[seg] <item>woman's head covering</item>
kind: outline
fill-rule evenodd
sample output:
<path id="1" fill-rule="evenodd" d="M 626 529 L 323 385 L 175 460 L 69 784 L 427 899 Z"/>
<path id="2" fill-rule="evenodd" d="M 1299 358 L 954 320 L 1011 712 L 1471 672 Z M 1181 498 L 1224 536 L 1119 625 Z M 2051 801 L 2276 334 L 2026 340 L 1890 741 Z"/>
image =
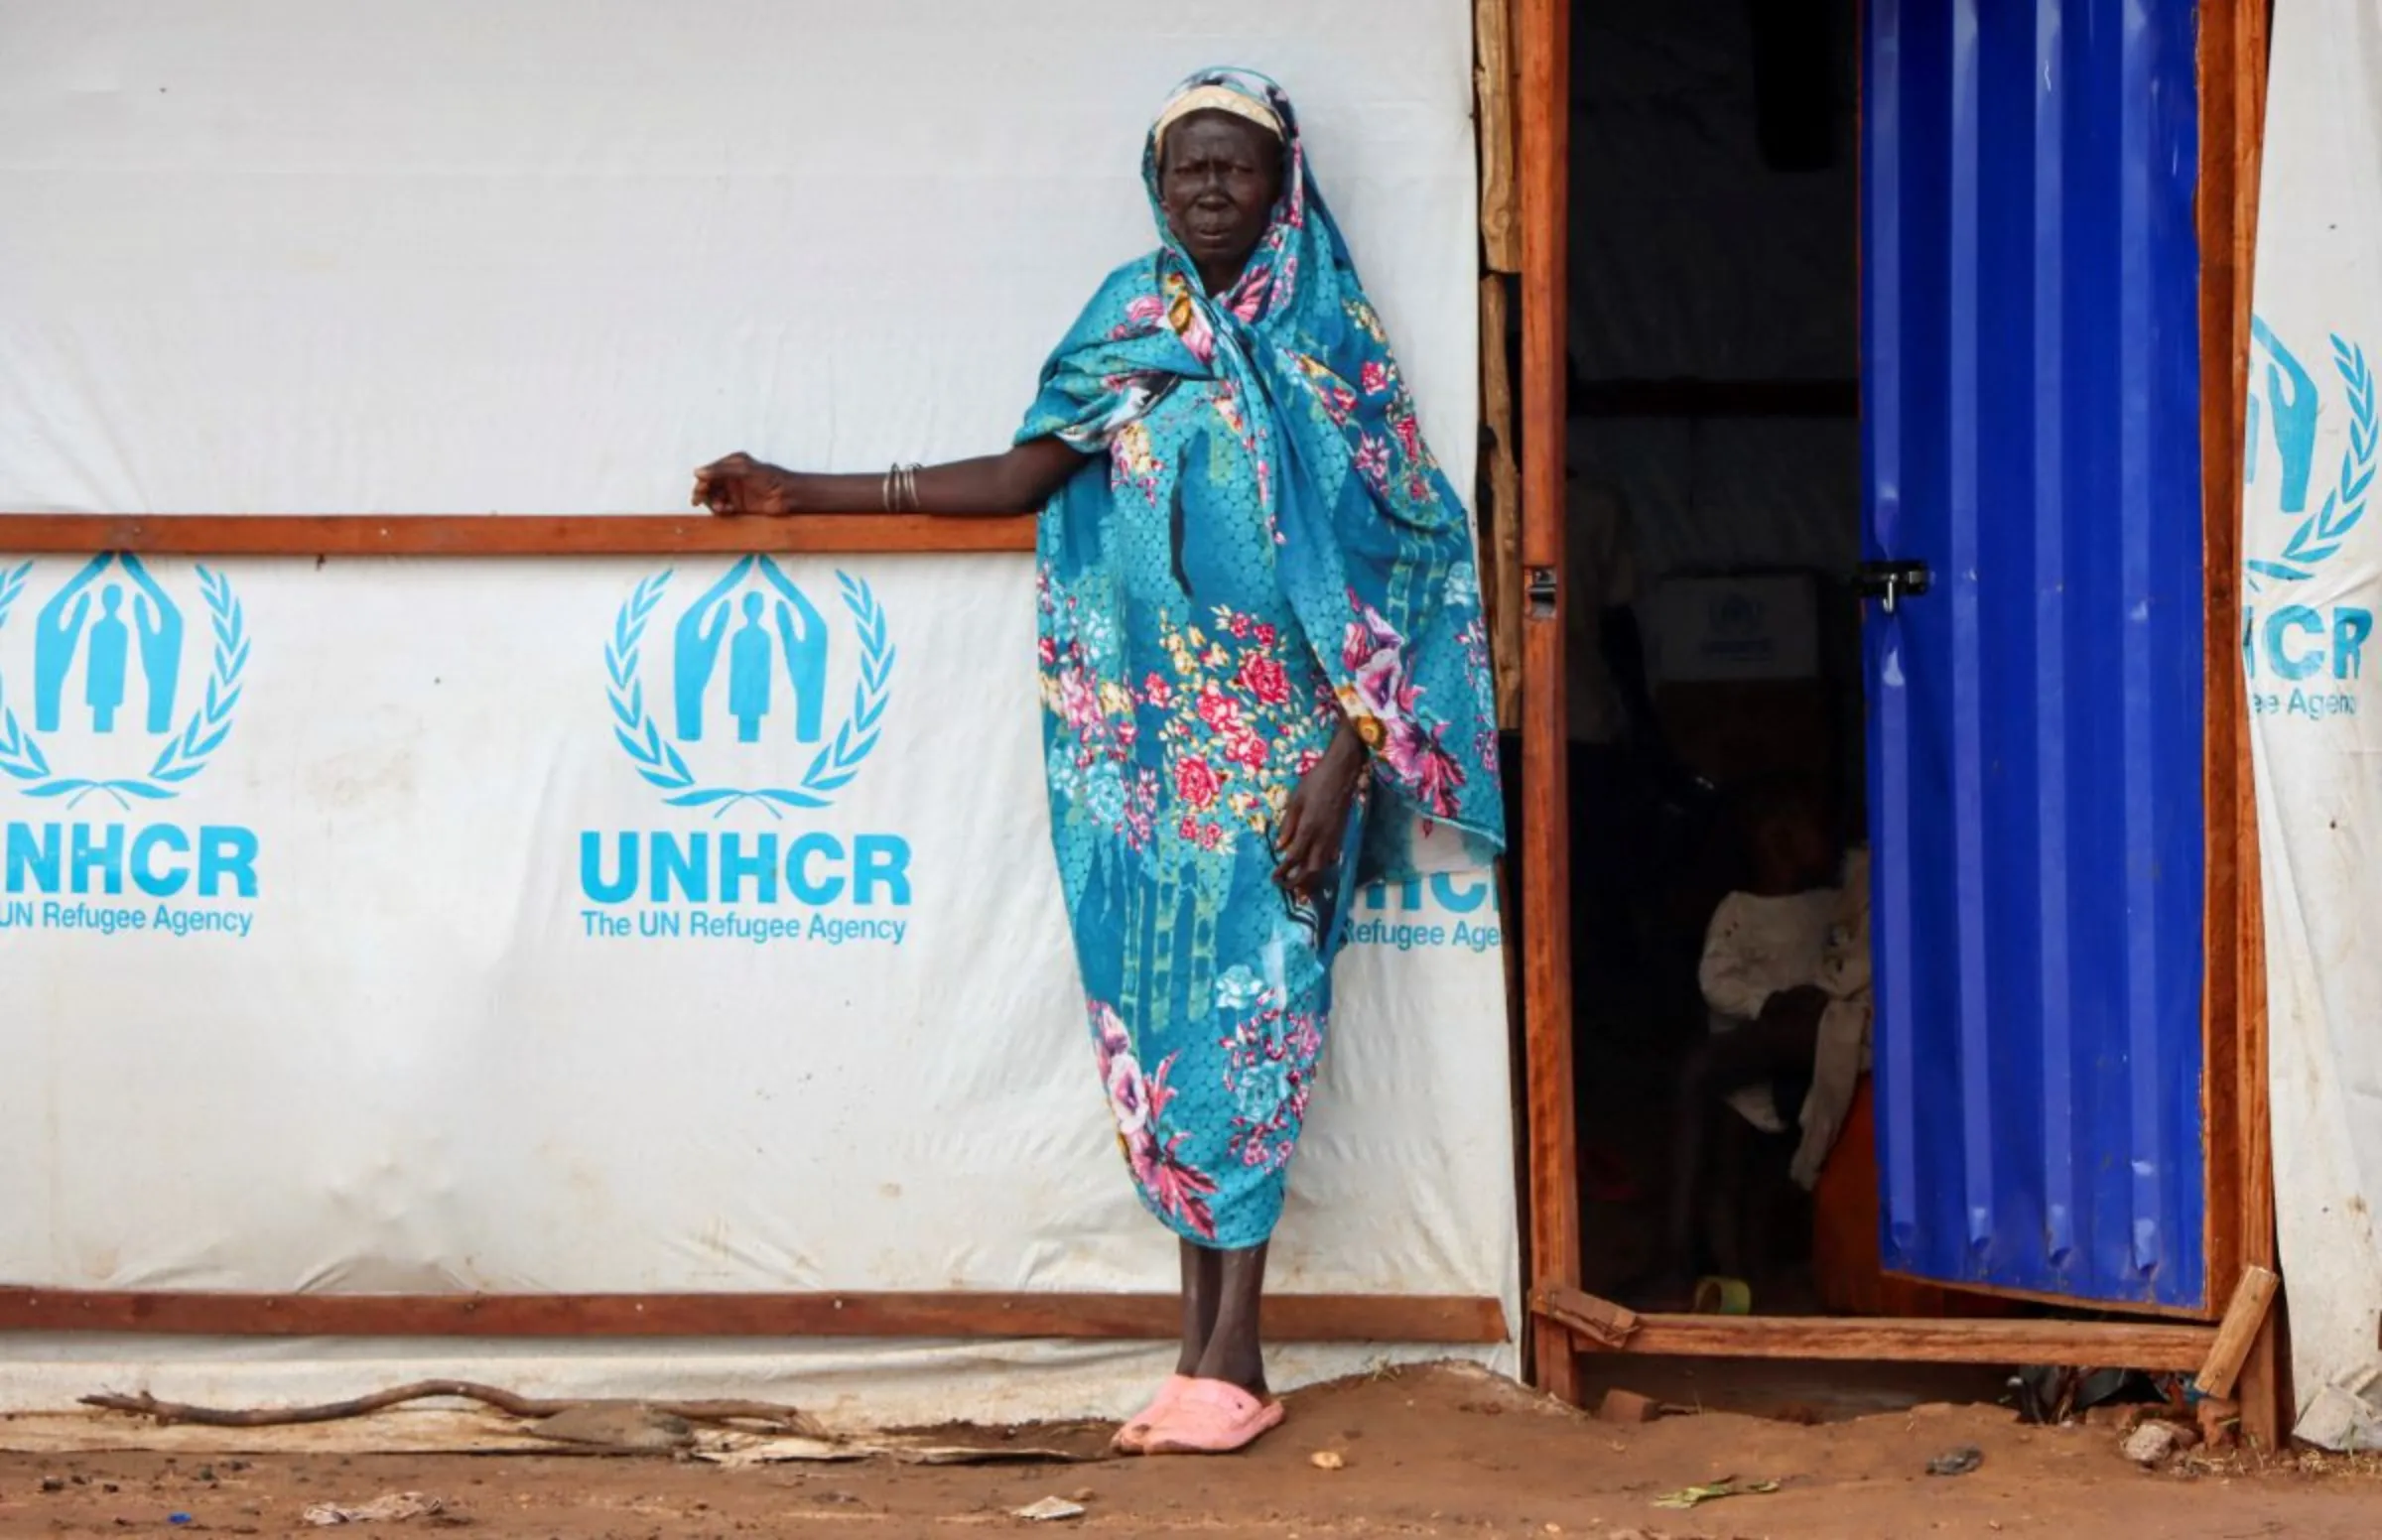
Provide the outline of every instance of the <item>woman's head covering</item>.
<path id="1" fill-rule="evenodd" d="M 1197 113 L 1215 111 L 1241 118 L 1266 130 L 1278 140 L 1284 137 L 1283 124 L 1268 105 L 1260 99 L 1227 85 L 1202 83 L 1181 88 L 1161 112 L 1151 131 L 1152 147 L 1161 151 L 1165 135 L 1178 122 Z"/>
<path id="2" fill-rule="evenodd" d="M 1423 441 L 1412 398 L 1307 164 L 1295 112 L 1280 86 L 1255 71 L 1222 68 L 1199 71 L 1175 90 L 1146 138 L 1142 170 L 1163 247 L 1116 272 L 1045 366 L 1041 391 L 1018 440 L 1056 435 L 1090 453 L 1108 449 L 1182 380 L 1218 381 L 1220 415 L 1248 451 L 1273 538 L 1278 578 L 1347 713 L 1372 749 L 1378 781 L 1424 821 L 1464 835 L 1462 856 L 1422 848 L 1410 820 L 1367 819 L 1366 879 L 1485 859 L 1504 842 L 1494 701 L 1471 530 L 1462 502 Z M 1221 110 L 1274 128 L 1284 144 L 1283 190 L 1264 234 L 1231 290 L 1211 296 L 1166 223 L 1158 195 L 1158 152 L 1166 128 L 1201 110 Z M 1111 496 L 1103 477 L 1076 476 L 1059 497 Z"/>

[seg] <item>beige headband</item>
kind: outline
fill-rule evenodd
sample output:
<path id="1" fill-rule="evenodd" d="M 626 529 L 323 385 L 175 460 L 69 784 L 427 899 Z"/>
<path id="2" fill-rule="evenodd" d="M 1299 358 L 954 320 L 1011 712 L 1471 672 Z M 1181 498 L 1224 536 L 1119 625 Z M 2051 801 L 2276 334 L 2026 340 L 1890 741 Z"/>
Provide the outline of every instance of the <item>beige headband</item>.
<path id="1" fill-rule="evenodd" d="M 1154 141 L 1161 149 L 1165 135 L 1174 124 L 1193 114 L 1206 111 L 1220 111 L 1262 127 L 1279 139 L 1285 138 L 1280 120 L 1266 105 L 1227 86 L 1211 84 L 1196 87 L 1183 93 L 1170 102 L 1159 117 L 1153 130 Z"/>

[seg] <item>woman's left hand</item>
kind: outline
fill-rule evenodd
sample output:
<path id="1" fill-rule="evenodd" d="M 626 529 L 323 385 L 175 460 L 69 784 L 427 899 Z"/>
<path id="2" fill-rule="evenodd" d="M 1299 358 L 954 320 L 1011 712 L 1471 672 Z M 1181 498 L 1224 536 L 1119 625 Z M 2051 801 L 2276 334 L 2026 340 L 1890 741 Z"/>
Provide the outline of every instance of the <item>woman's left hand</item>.
<path id="1" fill-rule="evenodd" d="M 1290 794 L 1278 827 L 1276 884 L 1293 894 L 1313 895 L 1336 873 L 1341 863 L 1350 808 L 1366 770 L 1367 760 L 1363 744 L 1353 728 L 1344 721 L 1321 760 L 1302 775 Z"/>

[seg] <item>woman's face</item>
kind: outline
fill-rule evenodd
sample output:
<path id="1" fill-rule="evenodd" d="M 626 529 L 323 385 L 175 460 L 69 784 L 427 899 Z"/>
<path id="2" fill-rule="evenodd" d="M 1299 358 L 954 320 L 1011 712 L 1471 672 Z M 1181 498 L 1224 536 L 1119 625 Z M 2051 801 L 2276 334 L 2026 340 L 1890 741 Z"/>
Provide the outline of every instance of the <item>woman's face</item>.
<path id="1" fill-rule="evenodd" d="M 1282 142 L 1257 125 L 1224 112 L 1198 112 L 1169 128 L 1161 147 L 1159 198 L 1170 230 L 1205 276 L 1238 274 L 1262 236 L 1281 188 Z"/>

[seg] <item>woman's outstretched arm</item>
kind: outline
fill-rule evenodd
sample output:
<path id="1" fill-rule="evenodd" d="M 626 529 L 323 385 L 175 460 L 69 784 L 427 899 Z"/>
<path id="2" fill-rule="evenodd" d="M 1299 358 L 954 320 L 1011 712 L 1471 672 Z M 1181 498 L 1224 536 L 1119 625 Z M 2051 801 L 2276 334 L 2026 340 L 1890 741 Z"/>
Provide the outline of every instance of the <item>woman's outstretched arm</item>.
<path id="1" fill-rule="evenodd" d="M 944 515 L 1003 515 L 1037 511 L 1088 458 L 1057 437 L 1044 437 L 1013 448 L 1002 453 L 921 467 L 912 473 L 915 507 L 901 510 Z M 826 474 L 790 471 L 737 452 L 698 469 L 691 502 L 718 515 L 779 517 L 795 514 L 886 511 L 885 473 Z"/>

